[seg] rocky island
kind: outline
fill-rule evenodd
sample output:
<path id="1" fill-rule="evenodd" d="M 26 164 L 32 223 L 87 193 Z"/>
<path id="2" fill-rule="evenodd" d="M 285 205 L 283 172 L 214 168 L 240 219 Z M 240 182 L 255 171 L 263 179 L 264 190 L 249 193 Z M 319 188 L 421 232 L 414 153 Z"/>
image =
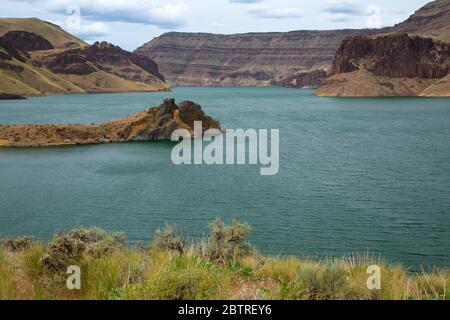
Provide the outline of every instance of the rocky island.
<path id="1" fill-rule="evenodd" d="M 147 141 L 170 140 L 172 132 L 178 129 L 183 128 L 193 133 L 194 121 L 202 121 L 204 130 L 213 129 L 220 129 L 220 123 L 205 114 L 200 105 L 190 101 L 183 101 L 177 105 L 174 99 L 165 99 L 161 105 L 137 113 L 117 120 L 96 125 L 70 124 L 24 125 L 0 125 L 0 147 L 41 147 L 65 145 L 80 145 L 135 141 Z"/>

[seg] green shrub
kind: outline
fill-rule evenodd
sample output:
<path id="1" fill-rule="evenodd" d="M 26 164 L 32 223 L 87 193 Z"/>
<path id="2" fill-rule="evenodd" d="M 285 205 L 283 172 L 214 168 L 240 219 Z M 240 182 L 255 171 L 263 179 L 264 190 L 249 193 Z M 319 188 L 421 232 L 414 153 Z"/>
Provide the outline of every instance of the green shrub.
<path id="1" fill-rule="evenodd" d="M 28 237 L 18 237 L 14 239 L 4 239 L 0 241 L 0 247 L 3 248 L 8 251 L 12 252 L 16 252 L 23 251 L 31 246 L 34 241 L 32 238 Z"/>
<path id="2" fill-rule="evenodd" d="M 124 233 L 110 234 L 100 229 L 87 229 L 81 228 L 70 232 L 66 234 L 60 232 L 54 235 L 53 239 L 49 242 L 46 255 L 43 256 L 40 262 L 43 268 L 51 273 L 56 273 L 65 272 L 68 266 L 77 264 L 84 253 L 99 258 L 110 254 L 124 247 L 126 239 Z"/>
<path id="3" fill-rule="evenodd" d="M 248 224 L 233 220 L 232 225 L 227 225 L 219 219 L 217 219 L 210 224 L 210 235 L 208 239 L 208 243 L 207 250 L 209 258 L 216 263 L 228 263 L 230 262 L 235 263 L 238 258 L 250 253 L 250 246 L 246 241 L 251 229 L 251 228 Z"/>
<path id="4" fill-rule="evenodd" d="M 154 238 L 152 242 L 152 245 L 157 248 L 163 250 L 175 251 L 180 255 L 184 255 L 186 248 L 186 244 L 181 229 L 174 227 L 175 226 L 166 225 L 165 229 L 158 229 L 155 233 Z"/>

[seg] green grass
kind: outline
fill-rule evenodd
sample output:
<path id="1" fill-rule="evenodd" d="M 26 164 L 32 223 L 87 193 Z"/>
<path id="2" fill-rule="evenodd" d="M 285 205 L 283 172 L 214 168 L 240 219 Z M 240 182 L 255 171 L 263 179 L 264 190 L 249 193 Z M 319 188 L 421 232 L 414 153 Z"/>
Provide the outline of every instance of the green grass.
<path id="1" fill-rule="evenodd" d="M 163 300 L 244 299 L 321 300 L 450 300 L 449 284 L 450 274 L 448 269 L 410 274 L 400 265 L 392 265 L 366 254 L 337 259 L 312 260 L 293 257 L 270 257 L 260 254 L 245 241 L 251 227 L 236 221 L 228 226 L 217 219 L 210 226 L 210 237 L 197 241 L 190 240 L 175 228 L 170 226 L 156 232 L 154 240 L 147 246 L 138 245 L 135 249 L 127 246 L 123 234 L 110 234 L 98 229 L 78 229 L 65 234 L 58 232 L 48 244 L 24 238 L 4 240 L 0 244 L 0 300 L 11 299 L 63 300 L 72 299 L 112 300 L 137 300 L 148 299 Z M 81 269 L 81 290 L 70 291 L 66 287 L 66 268 L 70 265 L 78 265 Z M 372 265 L 378 265 L 381 270 L 381 290 L 368 290 L 366 283 L 368 277 L 367 268 Z"/>

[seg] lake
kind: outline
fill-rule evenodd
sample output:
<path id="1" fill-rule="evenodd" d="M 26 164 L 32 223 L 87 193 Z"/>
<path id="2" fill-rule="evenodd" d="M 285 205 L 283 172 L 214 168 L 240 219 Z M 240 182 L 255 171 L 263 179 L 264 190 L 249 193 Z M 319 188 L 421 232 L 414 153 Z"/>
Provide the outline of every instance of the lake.
<path id="1" fill-rule="evenodd" d="M 423 264 L 427 267 L 449 265 L 450 249 L 450 99 L 403 98 L 320 98 L 311 96 L 312 91 L 280 88 L 191 88 L 185 87 L 162 93 L 77 95 L 34 98 L 24 101 L 0 101 L 0 123 L 97 123 L 127 115 L 159 103 L 166 97 L 198 102 L 208 114 L 219 120 L 224 128 L 255 128 L 280 129 L 280 170 L 277 176 L 260 176 L 259 166 L 174 166 L 170 157 L 173 144 L 168 142 L 59 147 L 36 149 L 0 149 L 0 236 L 28 235 L 47 240 L 55 231 L 82 226 L 97 226 L 110 231 L 125 231 L 131 241 L 149 242 L 155 230 L 168 223 L 181 225 L 185 233 L 194 236 L 202 236 L 208 232 L 207 225 L 217 216 L 228 222 L 235 218 L 248 222 L 254 228 L 250 241 L 263 253 L 309 256 L 340 256 L 367 251 L 413 268 Z"/>

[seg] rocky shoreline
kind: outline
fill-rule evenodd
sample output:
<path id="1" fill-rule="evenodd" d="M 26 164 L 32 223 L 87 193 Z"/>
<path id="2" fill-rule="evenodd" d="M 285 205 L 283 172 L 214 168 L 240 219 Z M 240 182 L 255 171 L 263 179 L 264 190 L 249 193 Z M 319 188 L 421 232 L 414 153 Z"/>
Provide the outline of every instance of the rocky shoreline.
<path id="1" fill-rule="evenodd" d="M 0 93 L 0 100 L 24 100 L 27 98 L 22 96 L 14 94 L 10 94 Z"/>
<path id="2" fill-rule="evenodd" d="M 120 119 L 100 124 L 85 125 L 81 124 L 58 124 L 36 125 L 0 125 L 0 147 L 42 147 L 68 145 L 104 144 L 117 142 L 170 140 L 173 132 L 177 129 L 183 128 L 193 133 L 194 121 L 202 121 L 204 131 L 211 128 L 220 129 L 220 123 L 205 114 L 200 105 L 190 101 L 183 101 L 177 105 L 174 99 L 165 99 L 161 105 L 137 113 Z"/>

